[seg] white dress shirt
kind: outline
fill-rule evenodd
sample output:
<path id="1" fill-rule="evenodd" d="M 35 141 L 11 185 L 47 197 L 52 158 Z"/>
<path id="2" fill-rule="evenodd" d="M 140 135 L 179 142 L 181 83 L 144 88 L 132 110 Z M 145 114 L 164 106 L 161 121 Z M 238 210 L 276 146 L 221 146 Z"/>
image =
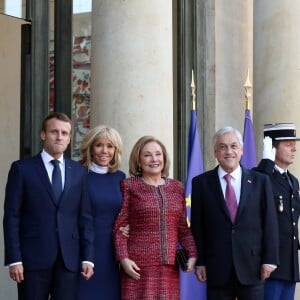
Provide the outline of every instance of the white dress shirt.
<path id="1" fill-rule="evenodd" d="M 230 172 L 231 178 L 231 183 L 234 189 L 237 201 L 238 206 L 239 204 L 241 192 L 241 184 L 242 174 L 242 170 L 240 166 L 239 165 L 237 169 L 235 169 L 231 174 Z M 219 166 L 218 170 L 218 174 L 222 190 L 224 196 L 224 200 L 225 198 L 226 185 L 227 185 L 226 181 L 224 177 L 224 176 L 229 173 L 225 172 L 223 168 Z"/>
<path id="2" fill-rule="evenodd" d="M 55 159 L 50 155 L 43 149 L 41 153 L 41 157 L 49 177 L 50 182 L 52 182 L 52 174 L 54 169 L 54 165 L 50 162 Z M 65 180 L 65 163 L 63 155 L 61 155 L 61 157 L 57 159 L 59 162 L 59 166 L 61 171 L 62 181 L 62 185 L 64 188 Z"/>

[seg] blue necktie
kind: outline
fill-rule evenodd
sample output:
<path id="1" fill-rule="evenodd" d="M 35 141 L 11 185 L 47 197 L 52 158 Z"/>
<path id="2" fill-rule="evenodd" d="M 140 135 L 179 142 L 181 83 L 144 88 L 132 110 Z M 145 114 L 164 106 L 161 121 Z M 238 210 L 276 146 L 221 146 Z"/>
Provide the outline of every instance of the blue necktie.
<path id="1" fill-rule="evenodd" d="M 58 203 L 62 192 L 62 179 L 61 172 L 58 160 L 52 160 L 51 163 L 52 163 L 54 167 L 52 175 L 52 186 L 55 197 L 56 202 Z"/>

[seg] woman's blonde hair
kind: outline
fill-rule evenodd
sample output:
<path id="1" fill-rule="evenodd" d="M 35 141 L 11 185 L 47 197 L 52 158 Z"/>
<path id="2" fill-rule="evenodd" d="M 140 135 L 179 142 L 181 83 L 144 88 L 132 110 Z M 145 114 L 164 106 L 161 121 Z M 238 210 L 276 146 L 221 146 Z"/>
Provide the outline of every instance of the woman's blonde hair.
<path id="1" fill-rule="evenodd" d="M 89 168 L 93 162 L 91 150 L 95 143 L 100 138 L 107 138 L 112 144 L 115 148 L 114 156 L 110 163 L 109 162 L 108 171 L 109 173 L 113 173 L 120 167 L 121 161 L 122 148 L 123 148 L 122 140 L 118 132 L 113 128 L 109 126 L 105 125 L 98 125 L 90 130 L 83 139 L 81 144 L 80 151 L 82 159 L 82 164 Z"/>
<path id="2" fill-rule="evenodd" d="M 143 173 L 141 168 L 139 164 L 141 152 L 144 146 L 150 142 L 154 142 L 158 144 L 161 148 L 163 154 L 164 166 L 162 170 L 162 177 L 168 177 L 169 173 L 170 163 L 169 159 L 168 154 L 164 145 L 161 141 L 152 136 L 143 136 L 134 145 L 130 155 L 129 164 L 129 172 L 131 176 L 137 176 L 141 177 Z"/>

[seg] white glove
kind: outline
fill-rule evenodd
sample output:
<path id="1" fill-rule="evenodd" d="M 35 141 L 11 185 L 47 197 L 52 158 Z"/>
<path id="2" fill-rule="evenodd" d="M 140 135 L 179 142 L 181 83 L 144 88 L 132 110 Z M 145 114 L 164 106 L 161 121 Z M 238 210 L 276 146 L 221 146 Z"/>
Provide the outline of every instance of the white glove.
<path id="1" fill-rule="evenodd" d="M 263 143 L 263 151 L 262 158 L 265 159 L 269 159 L 273 161 L 275 160 L 276 149 L 273 147 L 272 146 L 272 139 L 268 136 L 264 138 Z"/>

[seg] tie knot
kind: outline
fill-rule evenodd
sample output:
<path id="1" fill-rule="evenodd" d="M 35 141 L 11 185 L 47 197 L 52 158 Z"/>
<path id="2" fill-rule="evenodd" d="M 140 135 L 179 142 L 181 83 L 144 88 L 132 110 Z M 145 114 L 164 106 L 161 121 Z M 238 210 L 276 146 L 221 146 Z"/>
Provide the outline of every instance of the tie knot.
<path id="1" fill-rule="evenodd" d="M 52 162 L 51 163 L 53 164 L 54 168 L 59 167 L 59 160 L 55 159 L 50 161 Z"/>
<path id="2" fill-rule="evenodd" d="M 224 178 L 228 184 L 229 183 L 231 182 L 231 176 L 228 172 L 228 174 L 224 175 Z"/>
<path id="3" fill-rule="evenodd" d="M 287 172 L 284 172 L 281 174 L 282 176 L 285 180 L 289 180 L 289 178 Z"/>

